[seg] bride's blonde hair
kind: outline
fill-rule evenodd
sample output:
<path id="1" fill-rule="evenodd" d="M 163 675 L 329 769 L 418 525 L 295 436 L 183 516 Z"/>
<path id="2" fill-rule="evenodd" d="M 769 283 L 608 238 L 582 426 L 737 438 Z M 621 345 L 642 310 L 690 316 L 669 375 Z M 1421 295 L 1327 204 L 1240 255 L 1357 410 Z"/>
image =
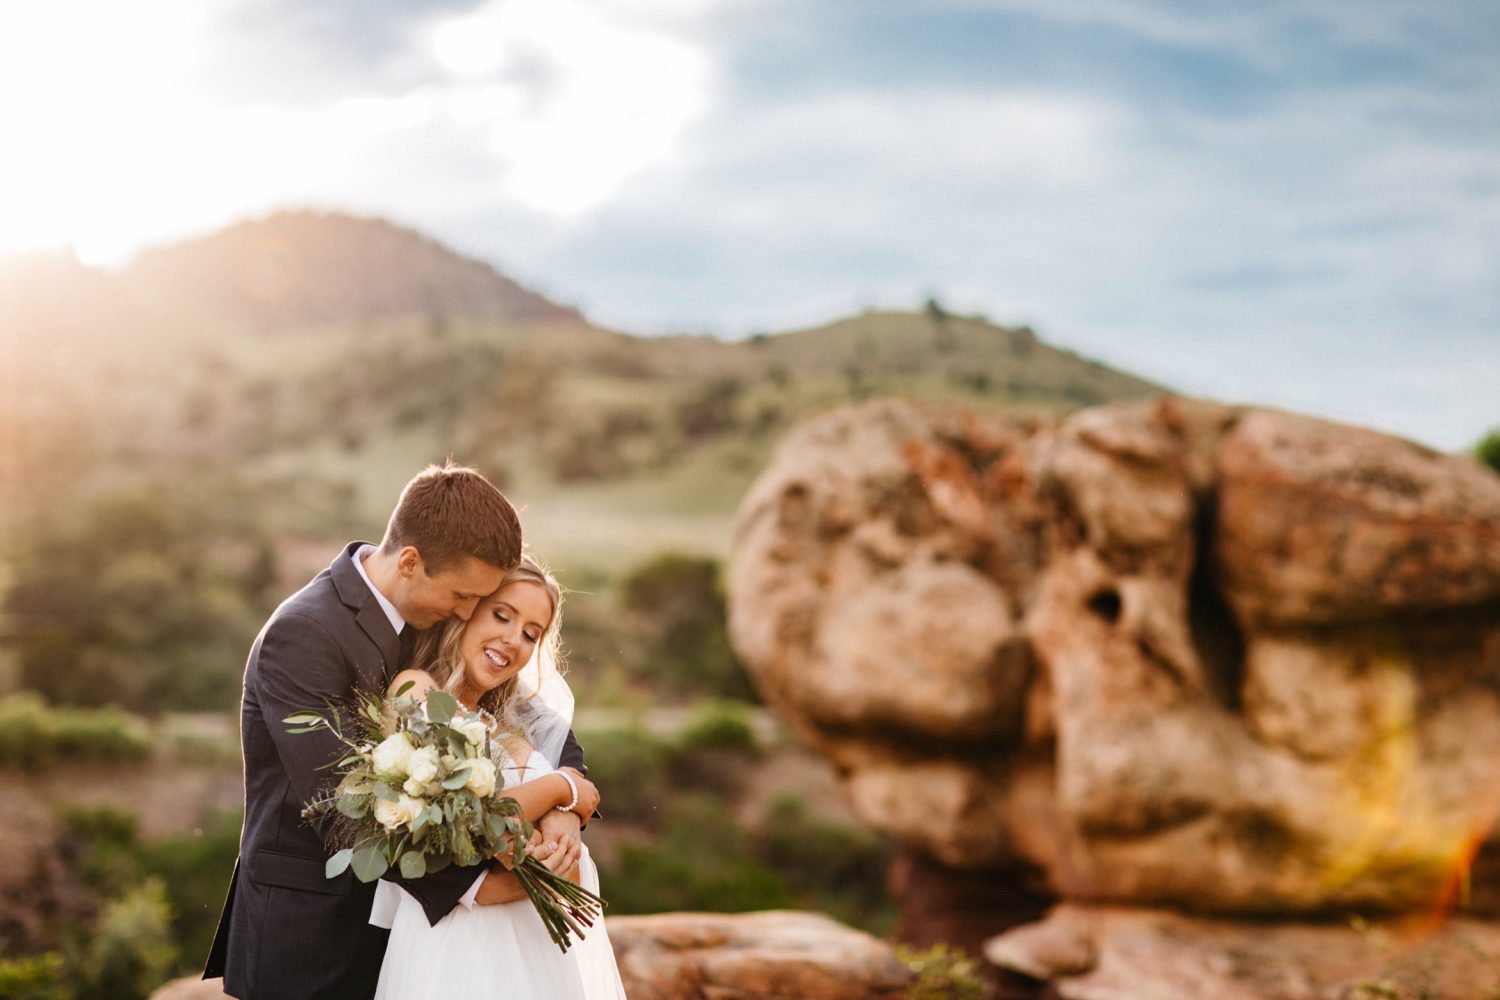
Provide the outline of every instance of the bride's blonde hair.
<path id="1" fill-rule="evenodd" d="M 560 638 L 563 591 L 555 577 L 539 562 L 529 555 L 523 555 L 519 564 L 506 574 L 497 590 L 516 582 L 531 582 L 541 586 L 549 598 L 552 609 L 551 619 L 535 647 L 532 660 L 508 680 L 480 696 L 477 706 L 492 714 L 505 728 L 518 725 L 515 711 L 521 700 L 517 695 L 519 676 L 533 664 L 538 664 L 541 670 L 554 669 L 561 674 L 564 670 Z M 468 622 L 454 619 L 425 633 L 418 639 L 410 666 L 430 673 L 439 688 L 457 697 L 465 679 L 465 666 L 460 651 L 460 643 Z"/>

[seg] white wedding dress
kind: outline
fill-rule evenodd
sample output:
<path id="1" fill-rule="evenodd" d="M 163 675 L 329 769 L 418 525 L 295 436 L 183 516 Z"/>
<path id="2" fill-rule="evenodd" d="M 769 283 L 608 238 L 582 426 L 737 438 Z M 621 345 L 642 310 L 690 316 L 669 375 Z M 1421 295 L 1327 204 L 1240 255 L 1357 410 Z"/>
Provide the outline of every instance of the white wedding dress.
<path id="1" fill-rule="evenodd" d="M 420 904 L 394 883 L 380 881 L 369 922 L 391 929 L 374 1000 L 623 1000 L 625 995 L 602 917 L 565 954 L 555 945 L 529 899 L 496 905 L 457 906 L 435 925 L 430 925 Z M 524 768 L 500 762 L 504 786 L 511 787 L 555 770 L 541 754 L 533 750 Z M 581 885 L 599 894 L 598 872 L 584 846 L 580 865 Z"/>

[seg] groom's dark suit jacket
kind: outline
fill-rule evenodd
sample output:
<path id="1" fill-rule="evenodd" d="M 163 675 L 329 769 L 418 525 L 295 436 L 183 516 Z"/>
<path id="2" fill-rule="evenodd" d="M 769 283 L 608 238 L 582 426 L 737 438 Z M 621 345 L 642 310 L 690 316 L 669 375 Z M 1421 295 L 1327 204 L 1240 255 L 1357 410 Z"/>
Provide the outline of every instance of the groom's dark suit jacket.
<path id="1" fill-rule="evenodd" d="M 315 997 L 360 1000 L 373 995 L 388 933 L 367 923 L 375 885 L 360 883 L 349 870 L 333 880 L 324 877 L 327 830 L 313 827 L 300 817 L 304 805 L 329 787 L 335 778 L 326 764 L 341 757 L 345 748 L 327 731 L 291 735 L 282 720 L 294 711 L 349 706 L 356 692 L 381 693 L 401 665 L 402 643 L 350 557 L 364 542 L 348 545 L 330 566 L 275 611 L 254 642 L 245 668 L 240 730 L 245 772 L 245 816 L 237 861 L 204 977 L 224 976 L 226 994 L 246 1000 L 292 1000 Z M 452 867 L 418 880 L 401 881 L 434 924 L 448 913 L 473 883 L 477 870 Z M 562 764 L 582 768 L 582 752 L 570 733 Z"/>

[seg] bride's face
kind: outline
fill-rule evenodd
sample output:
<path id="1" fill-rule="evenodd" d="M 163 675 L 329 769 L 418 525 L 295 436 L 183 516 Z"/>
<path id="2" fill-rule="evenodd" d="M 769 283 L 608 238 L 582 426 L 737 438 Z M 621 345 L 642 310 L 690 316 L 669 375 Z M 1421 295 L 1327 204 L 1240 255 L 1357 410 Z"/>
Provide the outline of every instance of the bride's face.
<path id="1" fill-rule="evenodd" d="M 464 663 L 468 685 L 481 692 L 491 690 L 513 677 L 530 661 L 538 643 L 551 621 L 552 607 L 546 590 L 539 584 L 523 579 L 502 586 L 499 590 L 480 601 L 461 638 L 459 651 Z"/>

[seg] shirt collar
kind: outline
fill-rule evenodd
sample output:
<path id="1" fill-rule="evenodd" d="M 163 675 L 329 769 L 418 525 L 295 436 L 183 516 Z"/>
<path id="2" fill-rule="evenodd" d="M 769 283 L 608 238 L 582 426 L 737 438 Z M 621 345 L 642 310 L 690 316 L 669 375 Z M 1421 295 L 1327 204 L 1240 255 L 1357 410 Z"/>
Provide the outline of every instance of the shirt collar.
<path id="1" fill-rule="evenodd" d="M 394 631 L 399 635 L 407 624 L 392 602 L 385 597 L 370 579 L 363 564 L 366 557 L 376 551 L 374 544 L 365 544 L 353 553 L 352 560 L 357 571 L 376 599 L 389 621 Z"/>

